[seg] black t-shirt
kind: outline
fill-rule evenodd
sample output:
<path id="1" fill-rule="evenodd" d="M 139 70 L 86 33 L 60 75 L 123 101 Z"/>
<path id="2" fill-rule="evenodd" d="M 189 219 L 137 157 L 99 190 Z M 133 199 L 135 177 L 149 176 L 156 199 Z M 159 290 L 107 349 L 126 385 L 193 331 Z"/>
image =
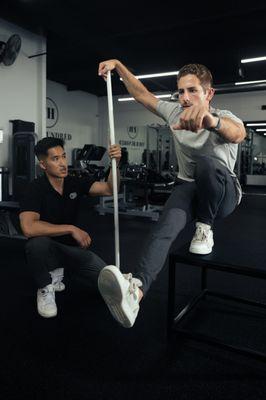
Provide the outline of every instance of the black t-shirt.
<path id="1" fill-rule="evenodd" d="M 29 211 L 35 212 L 40 214 L 40 220 L 54 224 L 64 224 L 75 225 L 77 218 L 80 197 L 86 194 L 88 195 L 91 187 L 95 180 L 95 179 L 88 177 L 84 177 L 80 178 L 71 176 L 67 176 L 64 180 L 63 194 L 61 195 L 54 189 L 45 174 L 32 181 L 29 185 L 23 197 L 20 202 L 20 212 Z M 52 237 L 56 240 L 62 243 L 74 245 L 77 244 L 70 235 Z"/>

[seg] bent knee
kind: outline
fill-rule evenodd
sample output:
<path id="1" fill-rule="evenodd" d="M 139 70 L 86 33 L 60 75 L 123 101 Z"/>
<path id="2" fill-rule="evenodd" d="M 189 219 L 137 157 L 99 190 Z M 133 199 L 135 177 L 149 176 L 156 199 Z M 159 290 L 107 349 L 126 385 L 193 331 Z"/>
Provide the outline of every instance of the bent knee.
<path id="1" fill-rule="evenodd" d="M 36 237 L 30 238 L 28 239 L 26 244 L 25 247 L 26 252 L 37 251 L 49 250 L 47 249 L 49 248 L 51 243 L 51 239 L 49 237 L 41 236 L 40 237 Z"/>

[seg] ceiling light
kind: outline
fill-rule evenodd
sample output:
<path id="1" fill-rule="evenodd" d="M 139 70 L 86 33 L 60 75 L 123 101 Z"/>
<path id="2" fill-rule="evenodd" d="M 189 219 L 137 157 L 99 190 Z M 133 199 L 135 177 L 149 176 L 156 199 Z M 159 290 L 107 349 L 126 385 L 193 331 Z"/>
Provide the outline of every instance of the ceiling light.
<path id="1" fill-rule="evenodd" d="M 266 124 L 266 123 L 248 123 L 245 125 L 250 126 L 265 126 Z"/>
<path id="2" fill-rule="evenodd" d="M 265 83 L 266 81 L 266 80 L 256 80 L 258 81 L 253 81 L 239 82 L 235 82 L 235 85 L 245 85 L 250 84 Z"/>
<path id="3" fill-rule="evenodd" d="M 266 61 L 266 56 L 262 56 L 264 57 L 251 58 L 247 59 L 243 59 L 242 58 L 241 63 L 248 63 L 253 62 Z"/>
<path id="4" fill-rule="evenodd" d="M 175 76 L 180 72 L 178 71 L 174 71 L 172 72 L 157 73 L 153 74 L 139 75 L 134 76 L 136 77 L 134 78 L 141 79 L 152 78 L 157 77 L 174 76 Z M 121 77 L 120 80 L 123 80 Z"/>
<path id="5" fill-rule="evenodd" d="M 265 132 L 266 131 L 266 127 L 265 129 L 256 129 L 257 132 Z"/>
<path id="6" fill-rule="evenodd" d="M 118 101 L 122 102 L 123 101 L 132 101 L 136 100 L 132 97 L 127 97 L 122 98 L 118 98 Z M 161 95 L 155 95 L 156 98 L 169 98 L 173 95 L 171 94 L 165 94 Z"/>

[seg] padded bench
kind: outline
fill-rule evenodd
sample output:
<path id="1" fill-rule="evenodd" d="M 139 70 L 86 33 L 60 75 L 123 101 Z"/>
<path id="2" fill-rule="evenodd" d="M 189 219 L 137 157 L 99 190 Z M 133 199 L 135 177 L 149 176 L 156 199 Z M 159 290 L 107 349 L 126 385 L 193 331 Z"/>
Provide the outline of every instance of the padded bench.
<path id="1" fill-rule="evenodd" d="M 199 341 L 260 359 L 266 361 L 266 353 L 239 346 L 233 345 L 222 340 L 216 337 L 187 329 L 183 327 L 187 323 L 185 320 L 188 315 L 193 319 L 193 313 L 197 311 L 197 307 L 202 300 L 208 301 L 211 298 L 222 299 L 222 303 L 225 301 L 235 305 L 241 305 L 252 310 L 252 315 L 255 310 L 260 312 L 266 320 L 266 304 L 241 297 L 234 296 L 211 290 L 207 288 L 207 274 L 208 270 L 213 270 L 255 278 L 266 279 L 266 251 L 260 244 L 257 250 L 252 246 L 252 237 L 246 238 L 246 242 L 240 239 L 239 235 L 232 235 L 228 230 L 228 237 L 218 238 L 221 240 L 216 240 L 213 252 L 208 255 L 202 256 L 189 253 L 189 243 L 177 250 L 171 252 L 169 256 L 169 273 L 168 296 L 168 309 L 167 326 L 168 340 L 173 339 L 175 335 Z M 196 296 L 176 315 L 176 302 L 175 298 L 176 294 L 176 272 L 177 268 L 184 268 L 184 264 L 201 268 L 201 288 L 200 293 Z M 251 238 L 251 243 L 247 240 Z M 199 314 L 197 314 L 197 319 L 199 318 Z"/>
<path id="2" fill-rule="evenodd" d="M 27 240 L 27 238 L 23 235 L 20 227 L 18 214 L 20 206 L 18 202 L 12 201 L 0 201 L 0 237 L 12 239 Z"/>

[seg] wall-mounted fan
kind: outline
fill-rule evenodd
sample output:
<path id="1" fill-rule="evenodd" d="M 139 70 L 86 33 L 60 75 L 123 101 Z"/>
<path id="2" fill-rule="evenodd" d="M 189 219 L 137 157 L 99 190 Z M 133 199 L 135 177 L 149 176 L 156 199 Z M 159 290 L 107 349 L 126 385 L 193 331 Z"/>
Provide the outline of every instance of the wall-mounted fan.
<path id="1" fill-rule="evenodd" d="M 7 43 L 0 41 L 0 63 L 2 62 L 7 66 L 12 65 L 15 61 L 19 53 L 21 46 L 21 39 L 19 35 L 18 34 L 14 34 L 8 39 Z"/>

